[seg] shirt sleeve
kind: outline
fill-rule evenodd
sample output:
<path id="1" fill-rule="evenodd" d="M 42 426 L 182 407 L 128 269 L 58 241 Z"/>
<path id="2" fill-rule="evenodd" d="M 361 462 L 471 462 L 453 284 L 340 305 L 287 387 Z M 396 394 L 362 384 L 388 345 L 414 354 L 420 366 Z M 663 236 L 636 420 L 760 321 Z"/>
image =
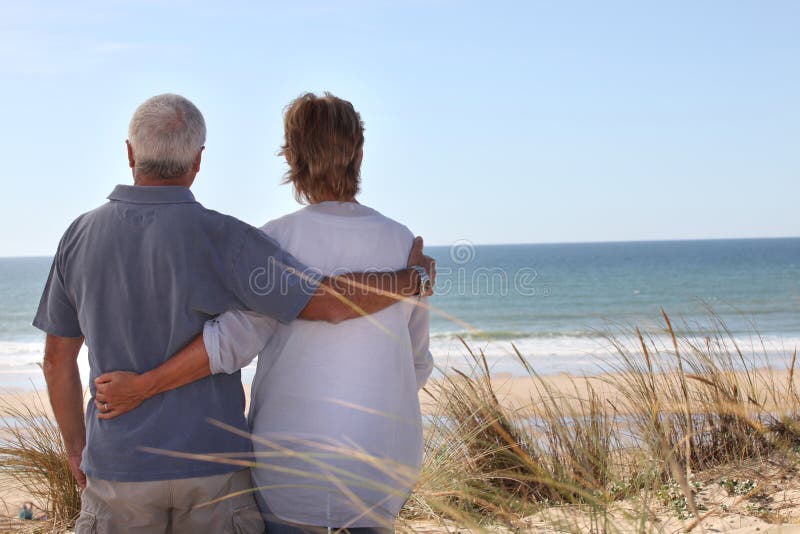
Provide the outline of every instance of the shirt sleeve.
<path id="1" fill-rule="evenodd" d="M 228 312 L 206 322 L 203 331 L 204 344 L 208 353 L 210 367 L 212 374 L 226 373 L 231 374 L 248 365 L 265 346 L 278 327 L 278 321 L 273 318 L 252 312 L 235 310 Z"/>
<path id="2" fill-rule="evenodd" d="M 420 389 L 424 386 L 432 372 L 434 367 L 433 359 L 430 349 L 430 312 L 428 306 L 428 298 L 425 297 L 419 300 L 420 305 L 414 307 L 409 320 L 409 330 L 413 354 L 415 371 L 417 384 L 417 388 Z"/>
<path id="3" fill-rule="evenodd" d="M 49 334 L 61 337 L 81 337 L 83 333 L 80 326 L 76 305 L 67 289 L 64 276 L 63 263 L 63 248 L 64 238 L 62 238 L 52 264 L 50 272 L 35 316 L 32 325 Z"/>
<path id="4" fill-rule="evenodd" d="M 241 234 L 240 241 L 233 252 L 232 267 L 233 291 L 244 308 L 266 315 L 284 323 L 295 320 L 317 289 L 320 281 L 323 277 L 319 271 L 306 266 L 280 247 L 277 242 L 259 230 L 248 226 Z"/>

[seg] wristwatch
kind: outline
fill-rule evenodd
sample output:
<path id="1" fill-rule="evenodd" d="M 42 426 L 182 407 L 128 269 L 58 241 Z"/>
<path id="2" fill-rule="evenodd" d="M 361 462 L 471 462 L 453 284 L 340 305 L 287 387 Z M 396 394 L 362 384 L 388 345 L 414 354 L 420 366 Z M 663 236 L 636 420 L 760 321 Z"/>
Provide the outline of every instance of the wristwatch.
<path id="1" fill-rule="evenodd" d="M 426 295 L 430 292 L 432 287 L 431 280 L 428 274 L 424 268 L 418 265 L 414 265 L 410 267 L 417 272 L 419 276 L 419 283 L 418 288 L 417 295 L 422 296 Z"/>

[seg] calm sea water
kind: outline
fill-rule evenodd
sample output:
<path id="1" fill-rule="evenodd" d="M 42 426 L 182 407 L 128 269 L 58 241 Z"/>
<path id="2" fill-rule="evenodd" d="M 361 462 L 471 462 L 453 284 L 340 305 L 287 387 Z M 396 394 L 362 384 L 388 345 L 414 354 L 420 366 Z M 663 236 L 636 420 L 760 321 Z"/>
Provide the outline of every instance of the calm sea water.
<path id="1" fill-rule="evenodd" d="M 780 366 L 800 343 L 800 238 L 774 239 L 486 246 L 460 242 L 450 247 L 430 247 L 428 252 L 438 258 L 438 294 L 432 301 L 432 351 L 440 367 L 465 366 L 464 352 L 459 336 L 485 353 L 497 372 L 522 372 L 510 350 L 513 342 L 540 373 L 593 372 L 611 353 L 601 333 L 611 324 L 656 325 L 663 307 L 676 321 L 684 321 L 700 330 L 708 323 L 708 305 L 723 317 L 733 336 L 745 347 L 762 344 L 771 362 Z M 43 335 L 30 325 L 50 266 L 50 258 L 0 258 L 0 387 L 23 387 L 43 384 L 36 363 L 41 359 Z M 85 353 L 80 363 L 85 373 Z"/>

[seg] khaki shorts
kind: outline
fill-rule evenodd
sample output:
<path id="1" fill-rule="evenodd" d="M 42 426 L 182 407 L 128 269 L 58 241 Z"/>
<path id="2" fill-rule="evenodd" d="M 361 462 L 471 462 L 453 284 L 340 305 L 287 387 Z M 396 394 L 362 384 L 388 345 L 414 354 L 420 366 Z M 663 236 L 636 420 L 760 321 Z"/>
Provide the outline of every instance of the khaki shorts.
<path id="1" fill-rule="evenodd" d="M 75 528 L 75 534 L 115 534 L 120 533 L 143 534 L 193 534 L 197 533 L 242 534 L 263 534 L 264 524 L 251 490 L 250 470 L 246 469 L 238 472 L 206 477 L 144 482 L 117 482 L 88 478 L 86 487 L 82 494 L 82 509 Z"/>

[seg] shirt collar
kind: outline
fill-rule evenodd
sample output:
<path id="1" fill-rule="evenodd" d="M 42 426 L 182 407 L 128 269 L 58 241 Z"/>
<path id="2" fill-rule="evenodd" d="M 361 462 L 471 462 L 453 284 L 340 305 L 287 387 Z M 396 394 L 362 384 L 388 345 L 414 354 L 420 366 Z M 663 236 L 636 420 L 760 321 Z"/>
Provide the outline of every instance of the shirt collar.
<path id="1" fill-rule="evenodd" d="M 163 204 L 192 203 L 196 202 L 195 198 L 189 188 L 180 186 L 143 186 L 117 185 L 110 195 L 106 198 L 113 201 L 119 201 L 144 204 Z"/>

